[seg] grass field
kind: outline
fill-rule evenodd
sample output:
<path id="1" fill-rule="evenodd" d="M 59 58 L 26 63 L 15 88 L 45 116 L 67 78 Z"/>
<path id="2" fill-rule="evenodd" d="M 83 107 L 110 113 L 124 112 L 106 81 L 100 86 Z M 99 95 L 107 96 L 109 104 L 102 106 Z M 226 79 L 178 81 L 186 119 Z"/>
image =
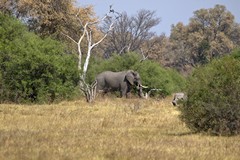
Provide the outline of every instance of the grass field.
<path id="1" fill-rule="evenodd" d="M 0 160 L 9 160 L 13 159 L 20 160 L 36 159 L 51 160 L 62 159 L 66 160 L 79 159 L 91 159 L 95 160 L 102 159 L 135 159 L 139 160 L 156 159 L 202 159 L 217 160 L 226 159 L 237 160 L 240 156 L 240 136 L 226 137 L 217 137 L 193 133 L 187 129 L 185 125 L 179 119 L 179 111 L 175 108 L 171 106 L 171 96 L 163 100 L 123 99 L 116 98 L 110 99 L 106 98 L 102 100 L 98 99 L 93 104 L 88 104 L 83 100 L 68 102 L 63 102 L 59 104 L 49 105 L 26 105 L 0 104 Z"/>

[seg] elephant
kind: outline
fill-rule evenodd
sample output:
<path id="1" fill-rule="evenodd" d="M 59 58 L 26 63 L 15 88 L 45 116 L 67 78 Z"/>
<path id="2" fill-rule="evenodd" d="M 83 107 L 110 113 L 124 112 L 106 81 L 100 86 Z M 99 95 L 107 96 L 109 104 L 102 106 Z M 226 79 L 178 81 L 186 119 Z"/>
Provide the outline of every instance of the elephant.
<path id="1" fill-rule="evenodd" d="M 175 107 L 176 106 L 178 105 L 178 101 L 181 100 L 182 101 L 187 99 L 187 96 L 182 92 L 178 92 L 180 93 L 175 93 L 173 98 L 172 103 Z"/>
<path id="2" fill-rule="evenodd" d="M 109 71 L 105 71 L 101 73 L 96 76 L 97 86 L 97 92 L 102 92 L 106 93 L 110 91 L 120 91 L 120 97 L 126 96 L 126 98 L 129 98 L 129 95 L 132 87 L 135 86 L 137 87 L 139 97 L 144 98 L 144 95 L 142 89 L 145 86 L 142 86 L 141 79 L 139 73 L 135 71 L 131 70 L 126 70 L 128 71 L 115 72 Z"/>

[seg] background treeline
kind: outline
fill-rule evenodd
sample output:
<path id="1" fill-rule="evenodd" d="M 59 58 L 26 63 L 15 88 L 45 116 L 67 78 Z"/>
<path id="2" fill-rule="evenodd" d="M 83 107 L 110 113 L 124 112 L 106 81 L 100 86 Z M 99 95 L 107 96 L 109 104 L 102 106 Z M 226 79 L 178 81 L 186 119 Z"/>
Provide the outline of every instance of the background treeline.
<path id="1" fill-rule="evenodd" d="M 81 74 L 77 69 L 76 54 L 77 46 L 71 41 L 64 34 L 70 35 L 76 42 L 82 34 L 82 27 L 75 16 L 78 12 L 83 22 L 89 21 L 93 21 L 97 19 L 92 6 L 84 7 L 77 7 L 73 0 L 51 0 L 46 2 L 40 1 L 16 0 L 4 0 L 0 2 L 1 15 L 0 30 L 1 42 L 0 46 L 1 58 L 1 101 L 22 102 L 51 102 L 75 97 L 80 94 L 78 90 L 79 74 Z M 234 17 L 223 5 L 217 5 L 213 8 L 207 9 L 201 9 L 194 12 L 192 17 L 187 25 L 180 22 L 172 27 L 171 33 L 169 37 L 163 35 L 157 35 L 150 30 L 160 23 L 161 19 L 155 15 L 155 11 L 141 10 L 134 15 L 129 15 L 126 13 L 121 13 L 121 17 L 117 21 L 114 28 L 109 35 L 98 47 L 93 50 L 93 55 L 87 76 L 89 83 L 93 81 L 96 74 L 105 70 L 121 71 L 119 70 L 132 69 L 137 70 L 141 75 L 143 83 L 151 88 L 158 88 L 162 89 L 161 95 L 165 96 L 177 91 L 183 90 L 185 83 L 185 77 L 192 73 L 193 69 L 208 63 L 213 59 L 229 54 L 240 45 L 240 25 L 234 21 Z M 97 27 L 93 28 L 93 35 L 95 39 L 105 33 L 107 24 L 111 22 L 107 20 L 103 24 Z M 83 42 L 83 53 L 87 49 Z"/>

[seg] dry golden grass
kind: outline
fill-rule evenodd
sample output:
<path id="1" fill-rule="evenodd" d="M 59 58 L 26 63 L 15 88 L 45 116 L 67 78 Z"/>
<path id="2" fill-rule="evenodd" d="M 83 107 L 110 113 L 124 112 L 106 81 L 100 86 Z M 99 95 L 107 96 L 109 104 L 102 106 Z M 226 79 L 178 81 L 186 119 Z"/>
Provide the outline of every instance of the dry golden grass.
<path id="1" fill-rule="evenodd" d="M 218 159 L 239 159 L 240 155 L 240 136 L 228 137 L 217 137 L 191 133 L 178 118 L 179 111 L 170 105 L 171 97 L 161 100 L 123 99 L 116 98 L 112 99 L 106 98 L 102 100 L 98 99 L 92 104 L 88 104 L 83 100 L 68 102 L 64 102 L 54 105 L 23 105 L 1 104 L 0 107 L 0 159 L 5 160 L 18 159 L 16 160 L 39 159 L 49 160 L 60 159 L 145 159 Z"/>

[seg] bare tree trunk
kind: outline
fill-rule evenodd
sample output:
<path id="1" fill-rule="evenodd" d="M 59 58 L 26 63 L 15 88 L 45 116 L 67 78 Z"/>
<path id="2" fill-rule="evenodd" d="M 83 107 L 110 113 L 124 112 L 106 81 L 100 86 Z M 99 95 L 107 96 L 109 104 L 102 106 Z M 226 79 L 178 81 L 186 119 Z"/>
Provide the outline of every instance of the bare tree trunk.
<path id="1" fill-rule="evenodd" d="M 83 92 L 85 95 L 86 101 L 90 103 L 93 102 L 96 96 L 96 91 L 97 81 L 95 81 L 90 85 L 84 82 L 80 84 L 80 88 Z"/>
<path id="2" fill-rule="evenodd" d="M 80 82 L 79 80 L 80 89 L 85 95 L 87 102 L 93 102 L 95 98 L 96 94 L 96 87 L 97 83 L 95 80 L 91 85 L 86 82 L 86 75 L 88 68 L 89 63 L 92 51 L 92 49 L 102 42 L 107 36 L 109 32 L 113 29 L 113 24 L 116 22 L 112 22 L 109 26 L 109 28 L 108 30 L 103 36 L 100 40 L 95 43 L 92 43 L 93 41 L 91 26 L 96 25 L 99 23 L 104 21 L 105 19 L 110 17 L 109 14 L 113 14 L 117 13 L 117 17 L 115 14 L 115 20 L 120 16 L 122 16 L 117 12 L 115 12 L 112 8 L 112 6 L 110 6 L 110 10 L 108 14 L 107 14 L 100 20 L 98 20 L 94 22 L 87 22 L 84 26 L 82 23 L 81 19 L 78 17 L 79 13 L 79 11 L 76 16 L 83 28 L 83 32 L 78 41 L 79 42 L 76 41 L 71 37 L 63 33 L 62 33 L 75 43 L 77 44 L 78 50 L 78 70 L 81 71 L 82 75 L 80 75 Z M 86 35 L 87 43 L 87 54 L 83 67 L 82 66 L 82 56 L 81 43 L 83 39 Z"/>

